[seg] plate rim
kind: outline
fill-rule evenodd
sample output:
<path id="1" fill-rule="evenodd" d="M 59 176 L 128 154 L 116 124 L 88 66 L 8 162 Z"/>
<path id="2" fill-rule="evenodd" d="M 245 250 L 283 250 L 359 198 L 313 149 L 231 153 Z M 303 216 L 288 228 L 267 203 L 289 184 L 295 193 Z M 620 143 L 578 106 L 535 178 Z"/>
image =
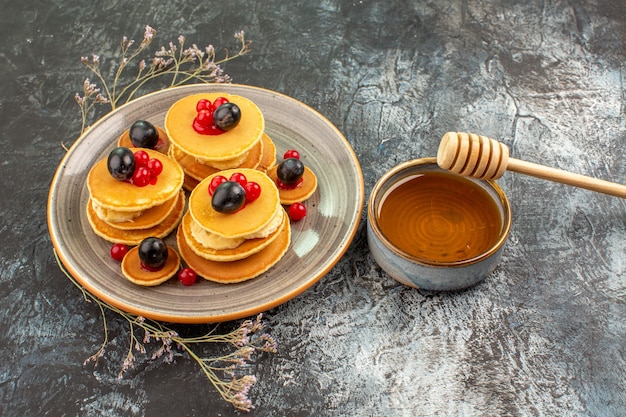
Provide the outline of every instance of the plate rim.
<path id="1" fill-rule="evenodd" d="M 159 321 L 186 324 L 195 324 L 223 322 L 249 317 L 274 308 L 300 295 L 324 277 L 343 257 L 352 243 L 358 231 L 361 222 L 365 199 L 363 172 L 358 158 L 353 148 L 341 131 L 323 115 L 310 106 L 294 98 L 279 92 L 251 85 L 230 83 L 226 84 L 204 83 L 206 84 L 192 84 L 166 88 L 148 93 L 130 101 L 105 114 L 97 120 L 77 138 L 67 150 L 60 161 L 51 180 L 48 194 L 46 211 L 47 217 L 47 225 L 53 249 L 66 272 L 70 274 L 83 288 L 98 299 L 125 312 L 132 314 Z M 118 113 L 123 112 L 126 107 L 132 106 L 135 101 L 140 98 L 148 99 L 153 96 L 174 90 L 176 91 L 191 90 L 196 91 L 206 87 L 213 90 L 219 86 L 223 87 L 226 92 L 230 88 L 249 90 L 255 90 L 260 93 L 277 96 L 284 100 L 290 101 L 304 108 L 315 115 L 335 132 L 337 138 L 341 139 L 355 166 L 358 182 L 358 203 L 356 207 L 355 219 L 345 236 L 345 242 L 332 259 L 318 272 L 316 276 L 304 281 L 281 296 L 253 307 L 241 309 L 237 311 L 206 316 L 194 316 L 174 315 L 152 311 L 147 311 L 124 303 L 119 300 L 104 293 L 79 274 L 72 262 L 62 248 L 63 243 L 53 230 L 59 226 L 54 224 L 54 214 L 57 210 L 54 206 L 54 198 L 65 167 L 75 150 L 85 139 L 94 130 Z"/>

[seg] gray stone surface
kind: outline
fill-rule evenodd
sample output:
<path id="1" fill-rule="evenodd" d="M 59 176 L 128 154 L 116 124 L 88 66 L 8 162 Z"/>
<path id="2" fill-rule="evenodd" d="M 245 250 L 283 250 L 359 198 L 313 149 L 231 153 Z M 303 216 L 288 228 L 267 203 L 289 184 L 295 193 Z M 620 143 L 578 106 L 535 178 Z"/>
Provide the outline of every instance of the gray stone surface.
<path id="1" fill-rule="evenodd" d="M 235 81 L 279 91 L 317 108 L 345 134 L 362 163 L 367 196 L 376 179 L 397 162 L 435 154 L 440 137 L 448 130 L 471 131 L 503 140 L 515 157 L 618 182 L 626 182 L 625 124 L 626 2 L 610 0 L 528 1 L 320 1 L 116 2 L 5 0 L 0 2 L 0 150 L 0 230 L 2 235 L 0 269 L 0 415 L 90 416 L 223 415 L 238 414 L 218 397 L 194 363 L 181 354 L 171 363 L 144 361 L 118 381 L 117 375 L 130 337 L 124 320 L 108 313 L 110 345 L 98 367 L 82 363 L 99 348 L 103 335 L 99 309 L 86 301 L 56 266 L 46 225 L 46 200 L 50 181 L 66 145 L 73 143 L 80 129 L 80 114 L 73 98 L 87 75 L 79 57 L 97 52 L 104 59 L 114 54 L 123 35 L 140 39 L 146 23 L 159 30 L 154 47 L 175 41 L 180 33 L 199 45 L 236 46 L 232 33 L 243 29 L 252 41 L 253 53 L 224 67 Z M 500 266 L 486 281 L 469 290 L 450 294 L 425 293 L 397 284 L 375 265 L 368 253 L 363 224 L 344 258 L 313 289 L 264 315 L 279 346 L 278 354 L 262 356 L 247 369 L 259 378 L 250 395 L 256 407 L 251 415 L 477 416 L 626 416 L 626 208 L 624 200 L 507 172 L 501 181 L 514 210 L 513 230 Z"/>

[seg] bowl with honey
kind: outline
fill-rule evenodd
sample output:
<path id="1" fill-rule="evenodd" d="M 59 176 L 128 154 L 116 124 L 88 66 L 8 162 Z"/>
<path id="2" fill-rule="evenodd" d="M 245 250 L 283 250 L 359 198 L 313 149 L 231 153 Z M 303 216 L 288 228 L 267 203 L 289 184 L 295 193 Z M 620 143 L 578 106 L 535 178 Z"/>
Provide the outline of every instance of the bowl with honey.
<path id="1" fill-rule="evenodd" d="M 375 185 L 368 200 L 367 225 L 368 245 L 374 259 L 387 274 L 405 285 L 426 290 L 439 291 L 460 290 L 475 285 L 489 275 L 497 266 L 511 227 L 511 208 L 506 195 L 496 182 L 460 176 L 438 167 L 435 158 L 421 158 L 399 164 L 384 174 Z"/>

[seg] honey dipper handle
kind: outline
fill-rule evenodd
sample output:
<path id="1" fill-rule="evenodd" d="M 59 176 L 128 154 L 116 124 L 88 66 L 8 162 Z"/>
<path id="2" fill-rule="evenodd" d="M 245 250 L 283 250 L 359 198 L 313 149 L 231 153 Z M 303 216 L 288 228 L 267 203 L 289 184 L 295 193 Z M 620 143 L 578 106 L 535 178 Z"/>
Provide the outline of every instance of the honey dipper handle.
<path id="1" fill-rule="evenodd" d="M 573 186 L 623 198 L 626 198 L 626 186 L 611 182 L 565 171 L 509 157 L 507 165 L 507 170 L 516 172 Z"/>

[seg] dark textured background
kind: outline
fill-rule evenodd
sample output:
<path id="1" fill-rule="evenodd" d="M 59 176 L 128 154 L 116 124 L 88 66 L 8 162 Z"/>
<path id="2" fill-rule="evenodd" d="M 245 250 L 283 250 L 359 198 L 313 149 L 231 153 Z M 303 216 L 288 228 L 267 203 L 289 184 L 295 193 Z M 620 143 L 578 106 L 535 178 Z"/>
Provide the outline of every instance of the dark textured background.
<path id="1" fill-rule="evenodd" d="M 88 302 L 56 267 L 46 225 L 47 192 L 56 166 L 80 131 L 80 113 L 73 97 L 88 74 L 79 57 L 96 53 L 104 59 L 115 55 L 122 35 L 140 40 L 146 23 L 159 30 L 153 48 L 175 40 L 181 33 L 200 46 L 235 47 L 234 32 L 242 29 L 253 42 L 253 53 L 224 67 L 236 82 L 281 91 L 319 110 L 345 134 L 362 163 L 367 197 L 376 179 L 399 161 L 434 155 L 441 136 L 448 130 L 472 131 L 503 140 L 515 157 L 618 182 L 626 182 L 625 124 L 626 2 L 613 0 L 525 1 L 256 1 L 106 1 L 0 0 L 0 187 L 0 225 L 2 258 L 0 262 L 0 415 L 94 416 L 237 415 L 219 398 L 194 363 L 181 353 L 173 363 L 143 361 L 120 380 L 116 379 L 129 342 L 126 322 L 109 313 L 110 343 L 98 367 L 82 363 L 98 349 L 103 337 L 99 309 Z M 510 173 L 499 181 L 511 200 L 514 216 L 512 233 L 499 268 L 484 282 L 464 293 L 436 294 L 409 289 L 393 281 L 371 261 L 364 235 L 364 222 L 344 258 L 314 288 L 265 315 L 280 352 L 261 356 L 246 369 L 259 378 L 250 395 L 256 407 L 252 415 L 476 416 L 626 416 L 626 208 L 624 200 Z"/>

